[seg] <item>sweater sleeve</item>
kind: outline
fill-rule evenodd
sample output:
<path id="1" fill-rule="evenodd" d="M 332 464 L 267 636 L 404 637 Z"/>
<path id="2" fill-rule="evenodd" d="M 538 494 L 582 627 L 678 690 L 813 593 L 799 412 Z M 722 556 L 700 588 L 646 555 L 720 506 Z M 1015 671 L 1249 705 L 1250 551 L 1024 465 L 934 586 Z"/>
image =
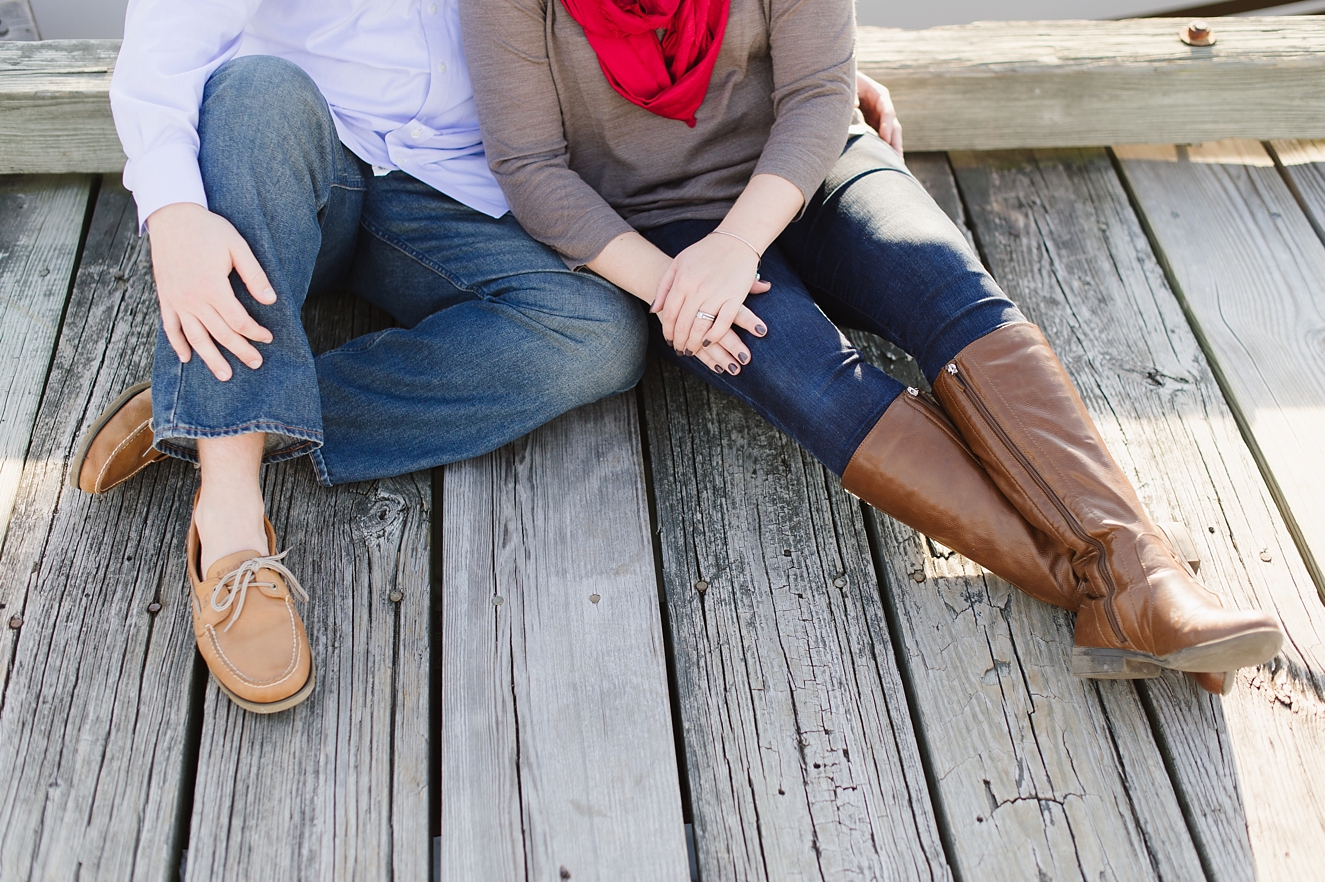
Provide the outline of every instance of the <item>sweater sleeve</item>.
<path id="1" fill-rule="evenodd" d="M 754 173 L 779 175 L 799 187 L 807 205 L 844 149 L 855 105 L 855 5 L 853 0 L 769 0 L 769 42 L 773 68 L 774 123 Z"/>
<path id="2" fill-rule="evenodd" d="M 556 0 L 467 0 L 461 3 L 462 35 L 472 80 L 483 141 L 490 168 L 505 194 L 516 218 L 533 237 L 559 252 L 572 269 L 592 261 L 615 238 L 633 228 L 569 166 L 567 144 L 546 42 L 546 4 Z"/>

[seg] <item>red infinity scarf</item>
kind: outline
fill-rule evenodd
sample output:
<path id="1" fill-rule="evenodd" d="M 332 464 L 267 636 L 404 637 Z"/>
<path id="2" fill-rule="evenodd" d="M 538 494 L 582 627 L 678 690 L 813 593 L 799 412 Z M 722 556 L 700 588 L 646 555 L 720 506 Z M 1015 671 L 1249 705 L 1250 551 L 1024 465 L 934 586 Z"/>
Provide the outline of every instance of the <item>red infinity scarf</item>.
<path id="1" fill-rule="evenodd" d="M 569 13 L 583 28 L 610 86 L 629 101 L 651 112 L 670 119 L 684 120 L 691 128 L 697 124 L 695 114 L 705 98 L 726 27 L 731 0 L 561 0 Z M 661 41 L 656 32 L 664 30 Z"/>

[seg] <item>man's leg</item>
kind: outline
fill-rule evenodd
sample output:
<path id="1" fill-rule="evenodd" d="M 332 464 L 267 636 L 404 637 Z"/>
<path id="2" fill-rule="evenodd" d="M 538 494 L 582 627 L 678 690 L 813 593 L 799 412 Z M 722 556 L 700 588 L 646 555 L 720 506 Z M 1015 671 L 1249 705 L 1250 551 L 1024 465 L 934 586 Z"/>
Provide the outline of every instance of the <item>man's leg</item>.
<path id="1" fill-rule="evenodd" d="M 593 274 L 571 272 L 554 252 L 530 238 L 510 215 L 494 219 L 466 207 L 401 172 L 369 180 L 351 283 L 357 293 L 389 312 L 404 326 L 365 336 L 317 357 L 325 442 L 312 456 L 322 482 L 339 483 L 405 473 L 483 454 L 521 436 L 569 409 L 632 387 L 642 371 L 645 343 L 643 309 L 634 300 Z"/>
<path id="2" fill-rule="evenodd" d="M 314 279 L 349 266 L 362 198 L 362 178 L 357 161 L 340 145 L 327 105 L 310 78 L 290 62 L 267 57 L 246 57 L 224 64 L 207 83 L 199 118 L 199 161 L 211 210 L 230 221 L 249 245 L 276 292 L 277 302 L 263 305 L 249 296 L 236 275 L 231 278 L 237 297 L 257 322 L 272 332 L 273 343 L 258 346 L 264 363 L 254 371 L 223 350 L 233 375 L 222 383 L 197 356 L 183 364 L 161 334 L 153 369 L 153 403 L 156 446 L 164 452 L 200 463 L 203 480 L 194 519 L 202 541 L 201 572 L 205 575 L 212 562 L 238 551 L 267 548 L 257 464 L 302 455 L 320 444 L 322 437 L 314 363 L 300 319 L 300 309 Z"/>

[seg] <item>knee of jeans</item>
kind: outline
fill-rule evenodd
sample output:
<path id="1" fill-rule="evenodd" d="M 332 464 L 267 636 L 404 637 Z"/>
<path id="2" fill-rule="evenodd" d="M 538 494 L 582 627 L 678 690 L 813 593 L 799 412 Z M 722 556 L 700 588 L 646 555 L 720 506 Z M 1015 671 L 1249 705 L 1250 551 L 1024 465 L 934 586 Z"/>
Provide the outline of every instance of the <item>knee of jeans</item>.
<path id="1" fill-rule="evenodd" d="M 635 386 L 643 374 L 647 349 L 647 320 L 644 312 L 628 295 L 614 292 L 600 298 L 585 298 L 593 307 L 580 317 L 579 345 L 576 352 L 562 366 L 566 374 L 564 382 L 578 400 L 585 403 L 625 391 Z"/>
<path id="2" fill-rule="evenodd" d="M 207 81 L 199 114 L 200 162 L 204 178 L 228 164 L 273 168 L 312 151 L 324 152 L 336 143 L 334 124 L 324 97 L 310 76 L 291 61 L 273 56 L 248 56 L 232 59 L 219 67 Z"/>

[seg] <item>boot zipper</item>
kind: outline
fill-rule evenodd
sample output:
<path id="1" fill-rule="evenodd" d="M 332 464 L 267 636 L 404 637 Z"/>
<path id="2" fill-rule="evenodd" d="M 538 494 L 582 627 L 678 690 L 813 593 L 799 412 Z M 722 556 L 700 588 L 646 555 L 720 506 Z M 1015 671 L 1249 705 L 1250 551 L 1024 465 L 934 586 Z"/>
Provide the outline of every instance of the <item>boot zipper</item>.
<path id="1" fill-rule="evenodd" d="M 1104 543 L 1089 534 L 1055 493 L 1018 447 L 1014 443 L 979 397 L 973 394 L 955 362 L 945 366 L 945 371 L 954 378 L 969 402 L 980 412 L 986 423 L 1000 439 L 1006 448 L 1019 463 L 1058 511 L 1075 536 L 1097 550 L 1097 568 L 1107 588 L 1105 612 L 1112 629 L 1120 643 L 1128 643 L 1114 608 L 1114 601 L 1117 591 L 1112 575 L 1107 566 Z"/>

